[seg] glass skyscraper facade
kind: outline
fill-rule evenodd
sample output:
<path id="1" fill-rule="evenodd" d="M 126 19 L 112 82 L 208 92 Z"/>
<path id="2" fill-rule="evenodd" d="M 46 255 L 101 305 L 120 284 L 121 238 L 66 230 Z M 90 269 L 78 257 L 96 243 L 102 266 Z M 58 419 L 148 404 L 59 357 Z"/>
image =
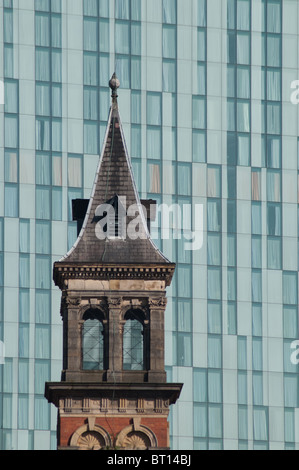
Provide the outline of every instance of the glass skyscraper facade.
<path id="1" fill-rule="evenodd" d="M 291 361 L 292 343 L 298 339 L 299 188 L 298 107 L 291 103 L 292 82 L 298 79 L 299 0 L 0 0 L 0 79 L 4 86 L 4 105 L 0 104 L 0 340 L 5 347 L 5 364 L 0 366 L 0 449 L 55 449 L 57 416 L 44 397 L 44 382 L 60 380 L 62 365 L 62 326 L 60 316 L 60 292 L 52 284 L 52 265 L 70 249 L 76 240 L 78 226 L 72 220 L 72 200 L 90 197 L 107 122 L 110 103 L 109 79 L 115 70 L 120 81 L 119 104 L 126 140 L 140 196 L 169 205 L 204 206 L 203 247 L 196 251 L 187 251 L 174 219 L 169 222 L 170 238 L 163 240 L 160 216 L 152 228 L 153 238 L 166 256 L 177 264 L 175 278 L 169 291 L 166 315 L 166 361 L 169 381 L 185 383 L 179 402 L 173 408 L 170 419 L 171 445 L 173 449 L 299 449 L 298 366 Z M 184 234 L 193 230 L 196 214 L 195 210 L 184 215 Z"/>

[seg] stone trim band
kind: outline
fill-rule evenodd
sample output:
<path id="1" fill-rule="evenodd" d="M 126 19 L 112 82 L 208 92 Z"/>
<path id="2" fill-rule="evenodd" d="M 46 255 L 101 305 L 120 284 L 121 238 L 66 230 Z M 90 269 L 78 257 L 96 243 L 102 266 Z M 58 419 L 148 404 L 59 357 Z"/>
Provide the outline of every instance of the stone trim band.
<path id="1" fill-rule="evenodd" d="M 137 266 L 97 265 L 85 265 L 54 263 L 54 274 L 53 278 L 56 285 L 62 288 L 65 280 L 74 279 L 105 280 L 126 279 L 165 280 L 166 286 L 170 285 L 175 269 L 175 265 L 145 267 L 143 266 Z"/>

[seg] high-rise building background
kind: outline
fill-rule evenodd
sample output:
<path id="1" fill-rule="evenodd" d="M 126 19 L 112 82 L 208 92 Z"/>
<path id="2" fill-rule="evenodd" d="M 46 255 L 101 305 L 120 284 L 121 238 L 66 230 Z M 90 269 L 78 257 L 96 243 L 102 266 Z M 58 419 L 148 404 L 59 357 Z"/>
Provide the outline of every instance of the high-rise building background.
<path id="1" fill-rule="evenodd" d="M 115 70 L 120 80 L 119 104 L 126 140 L 140 196 L 168 204 L 204 204 L 204 242 L 201 251 L 185 251 L 183 239 L 175 240 L 176 226 L 172 221 L 170 240 L 162 240 L 159 217 L 151 231 L 156 243 L 177 266 L 166 313 L 166 361 L 169 380 L 185 383 L 180 400 L 172 411 L 170 422 L 172 449 L 298 449 L 299 442 L 298 367 L 291 362 L 291 343 L 298 338 L 298 168 L 298 107 L 290 102 L 292 82 L 298 78 L 299 1 L 293 0 L 0 0 L 0 80 L 5 84 L 4 105 L 0 105 L 0 340 L 5 346 L 5 364 L 0 366 L 0 449 L 56 449 L 56 409 L 50 407 L 44 397 L 44 382 L 59 380 L 62 366 L 62 325 L 60 317 L 60 292 L 52 283 L 52 264 L 67 252 L 76 240 L 77 226 L 72 220 L 71 201 L 78 198 L 89 199 L 104 136 L 110 103 L 109 79 Z M 184 220 L 186 231 L 195 225 L 194 214 Z"/>

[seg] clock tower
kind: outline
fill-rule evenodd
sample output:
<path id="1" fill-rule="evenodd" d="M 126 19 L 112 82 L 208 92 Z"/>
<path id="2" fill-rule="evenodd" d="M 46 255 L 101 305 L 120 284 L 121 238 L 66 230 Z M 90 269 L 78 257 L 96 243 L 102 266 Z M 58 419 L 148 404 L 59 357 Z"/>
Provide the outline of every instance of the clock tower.
<path id="1" fill-rule="evenodd" d="M 164 317 L 167 300 L 166 289 L 171 283 L 175 267 L 157 248 L 151 239 L 148 224 L 151 204 L 140 199 L 135 185 L 131 163 L 126 146 L 118 108 L 117 93 L 119 82 L 115 74 L 110 81 L 112 100 L 105 139 L 90 201 L 76 201 L 74 212 L 78 212 L 79 235 L 75 245 L 65 257 L 54 264 L 53 274 L 55 284 L 61 289 L 61 313 L 63 324 L 63 368 L 60 383 L 46 383 L 45 397 L 58 408 L 57 449 L 94 449 L 169 449 L 169 435 L 168 422 L 169 408 L 179 399 L 182 384 L 167 383 L 164 359 Z"/>

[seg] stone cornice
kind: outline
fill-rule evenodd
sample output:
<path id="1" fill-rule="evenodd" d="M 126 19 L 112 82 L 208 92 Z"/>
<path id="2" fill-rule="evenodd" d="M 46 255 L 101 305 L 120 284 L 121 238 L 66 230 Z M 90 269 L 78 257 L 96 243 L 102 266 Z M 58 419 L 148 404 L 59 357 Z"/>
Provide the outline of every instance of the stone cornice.
<path id="1" fill-rule="evenodd" d="M 63 289 L 65 288 L 65 282 L 71 279 L 90 280 L 118 280 L 122 279 L 127 280 L 133 279 L 152 280 L 161 280 L 165 281 L 167 287 L 170 285 L 175 269 L 175 264 L 155 265 L 130 265 L 98 264 L 68 263 L 58 262 L 54 264 L 53 279 L 56 285 Z"/>
<path id="2" fill-rule="evenodd" d="M 45 392 L 45 396 L 50 404 L 52 403 L 59 408 L 59 400 L 64 399 L 82 399 L 87 397 L 90 399 L 111 398 L 112 394 L 115 399 L 125 398 L 123 399 L 130 399 L 134 398 L 139 399 L 143 399 L 167 400 L 169 405 L 175 404 L 180 395 L 183 384 L 165 383 L 132 383 L 128 384 L 124 383 L 81 383 L 59 382 L 57 383 L 46 383 Z"/>

